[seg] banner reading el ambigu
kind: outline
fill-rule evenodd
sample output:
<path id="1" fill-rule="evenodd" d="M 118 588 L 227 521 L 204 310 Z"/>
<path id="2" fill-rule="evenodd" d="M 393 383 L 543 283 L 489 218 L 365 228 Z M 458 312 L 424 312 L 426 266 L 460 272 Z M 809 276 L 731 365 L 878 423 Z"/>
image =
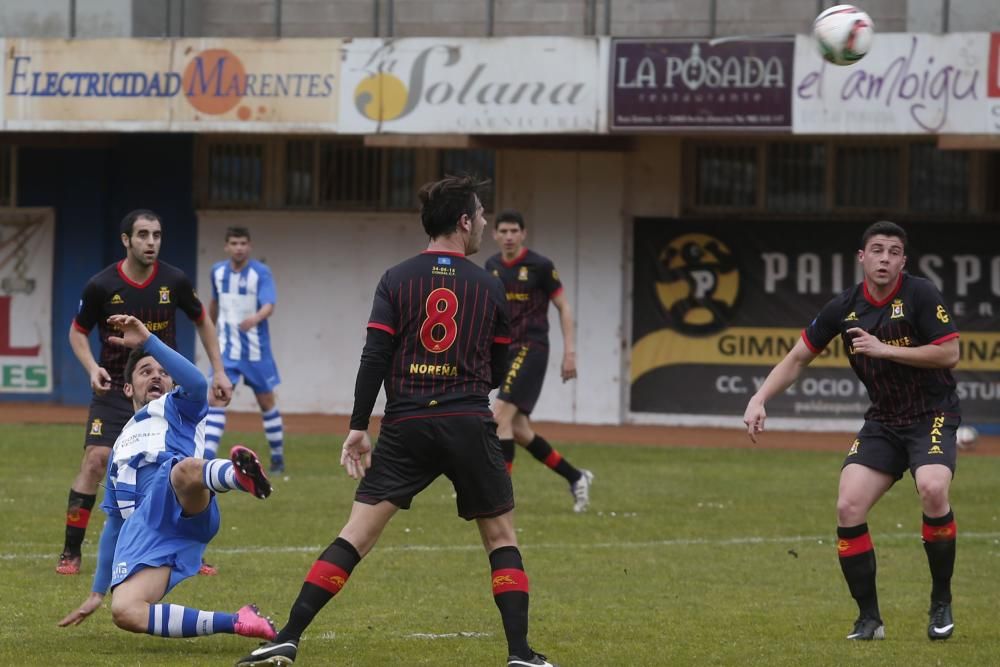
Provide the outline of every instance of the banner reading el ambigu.
<path id="1" fill-rule="evenodd" d="M 636 412 L 741 416 L 747 401 L 772 368 L 794 346 L 802 330 L 833 296 L 862 279 L 856 251 L 867 223 L 830 222 L 717 222 L 648 219 L 636 220 L 630 409 Z M 960 330 L 961 360 L 955 374 L 965 420 L 975 422 L 1000 422 L 996 408 L 1000 387 L 1000 228 L 988 224 L 921 223 L 908 225 L 907 271 L 934 280 Z M 850 368 L 842 344 L 836 339 L 810 366 L 793 388 L 768 403 L 769 416 L 827 419 L 860 417 L 869 404 L 865 389 Z"/>

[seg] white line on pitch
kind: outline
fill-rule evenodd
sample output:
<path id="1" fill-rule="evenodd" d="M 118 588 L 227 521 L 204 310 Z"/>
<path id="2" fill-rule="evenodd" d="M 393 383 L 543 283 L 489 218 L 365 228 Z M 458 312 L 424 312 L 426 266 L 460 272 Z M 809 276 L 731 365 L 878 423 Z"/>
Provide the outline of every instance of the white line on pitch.
<path id="1" fill-rule="evenodd" d="M 663 547 L 753 545 L 813 542 L 833 542 L 834 537 L 830 535 L 810 536 L 759 537 L 752 536 L 716 539 L 708 538 L 686 538 L 633 542 L 635 541 L 578 543 L 522 543 L 521 548 L 528 552 L 533 550 L 640 549 Z M 209 547 L 211 553 L 222 554 L 322 552 L 326 545 L 272 546 Z M 375 548 L 379 552 L 451 552 L 478 551 L 482 549 L 481 545 L 472 543 L 455 545 L 389 545 Z M 880 541 L 920 540 L 919 531 L 901 533 L 876 533 L 874 537 L 876 544 Z M 1000 533 L 959 532 L 959 541 L 984 541 L 1000 539 Z M 0 553 L 0 560 L 47 559 L 52 557 L 52 553 Z"/>

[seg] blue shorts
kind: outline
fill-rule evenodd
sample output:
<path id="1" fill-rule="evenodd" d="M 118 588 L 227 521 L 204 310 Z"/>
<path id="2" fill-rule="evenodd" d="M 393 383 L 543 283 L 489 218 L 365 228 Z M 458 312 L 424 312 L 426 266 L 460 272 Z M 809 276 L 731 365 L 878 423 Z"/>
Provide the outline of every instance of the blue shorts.
<path id="1" fill-rule="evenodd" d="M 271 393 L 280 383 L 280 377 L 273 359 L 268 358 L 253 362 L 242 360 L 238 361 L 224 360 L 224 366 L 227 376 L 235 387 L 242 376 L 246 385 L 256 394 Z"/>
<path id="2" fill-rule="evenodd" d="M 135 512 L 124 521 L 115 549 L 111 585 L 112 589 L 143 568 L 167 566 L 172 570 L 166 592 L 185 579 L 197 574 L 206 545 L 217 533 L 220 523 L 220 515 L 214 493 L 206 510 L 194 516 L 185 517 L 170 482 L 171 469 L 181 458 L 175 457 L 162 463 L 146 495 Z"/>

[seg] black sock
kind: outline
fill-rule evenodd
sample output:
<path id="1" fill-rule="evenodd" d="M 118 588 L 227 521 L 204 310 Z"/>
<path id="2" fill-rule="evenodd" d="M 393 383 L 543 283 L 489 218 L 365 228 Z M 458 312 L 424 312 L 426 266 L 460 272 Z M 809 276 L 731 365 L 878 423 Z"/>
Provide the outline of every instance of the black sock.
<path id="1" fill-rule="evenodd" d="M 506 438 L 504 439 L 500 439 L 500 443 L 504 458 L 504 460 L 507 465 L 508 471 L 510 471 L 515 455 L 516 448 L 515 447 L 515 442 L 513 438 Z"/>
<path id="2" fill-rule="evenodd" d="M 77 492 L 71 488 L 69 492 L 65 531 L 64 553 L 78 556 L 81 552 L 81 547 L 85 536 L 91 513 L 96 501 L 96 494 L 85 494 Z"/>
<path id="3" fill-rule="evenodd" d="M 496 549 L 488 555 L 492 571 L 492 588 L 495 602 L 500 612 L 508 647 L 509 654 L 530 660 L 533 655 L 527 640 L 528 627 L 529 587 L 519 550 L 514 546 L 507 546 Z"/>
<path id="4" fill-rule="evenodd" d="M 313 565 L 306 577 L 299 594 L 291 609 L 288 622 L 280 631 L 274 641 L 278 643 L 289 641 L 298 641 L 304 631 L 329 600 L 340 591 L 361 558 L 354 546 L 339 536 L 323 553 Z"/>
<path id="5" fill-rule="evenodd" d="M 581 475 L 580 471 L 563 458 L 559 452 L 553 449 L 547 441 L 539 435 L 536 434 L 533 440 L 525 447 L 534 457 L 565 478 L 571 485 L 580 479 Z"/>
<path id="6" fill-rule="evenodd" d="M 934 519 L 923 514 L 923 540 L 932 579 L 932 587 L 931 598 L 932 602 L 942 602 L 950 604 L 952 600 L 951 587 L 951 581 L 955 563 L 957 530 L 955 525 L 953 512 L 949 511 L 946 515 Z"/>
<path id="7" fill-rule="evenodd" d="M 852 596 L 856 600 L 861 616 L 877 619 L 881 619 L 878 605 L 876 585 L 876 559 L 867 524 L 867 522 L 854 527 L 837 527 L 838 549 L 841 568 Z"/>

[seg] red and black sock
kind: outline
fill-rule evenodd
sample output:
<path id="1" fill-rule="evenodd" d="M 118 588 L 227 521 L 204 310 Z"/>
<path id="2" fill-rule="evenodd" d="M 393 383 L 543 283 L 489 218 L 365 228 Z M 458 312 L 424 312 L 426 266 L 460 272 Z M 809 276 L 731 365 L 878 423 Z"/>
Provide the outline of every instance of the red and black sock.
<path id="1" fill-rule="evenodd" d="M 850 527 L 837 527 L 838 540 L 837 545 L 840 565 L 851 594 L 857 602 L 861 616 L 877 619 L 881 619 L 878 604 L 876 586 L 876 558 L 867 523 Z"/>
<path id="2" fill-rule="evenodd" d="M 515 455 L 516 448 L 514 438 L 504 439 L 500 439 L 500 443 L 506 465 L 508 472 L 511 472 Z"/>
<path id="3" fill-rule="evenodd" d="M 81 554 L 81 548 L 89 522 L 91 513 L 96 501 L 96 494 L 85 494 L 77 492 L 71 488 L 69 494 L 66 519 L 64 553 L 77 556 Z"/>
<path id="4" fill-rule="evenodd" d="M 572 485 L 581 478 L 581 472 L 564 459 L 558 451 L 552 448 L 548 442 L 543 438 L 536 434 L 533 440 L 525 448 L 538 460 L 542 462 L 548 467 L 565 478 Z"/>
<path id="5" fill-rule="evenodd" d="M 298 641 L 302 634 L 322 608 L 342 589 L 361 557 L 353 545 L 339 536 L 323 553 L 313 565 L 306 577 L 299 594 L 291 609 L 288 622 L 277 635 L 274 642 Z"/>
<path id="6" fill-rule="evenodd" d="M 507 641 L 509 654 L 529 659 L 532 653 L 527 640 L 528 626 L 529 584 L 518 548 L 514 546 L 505 546 L 492 551 L 489 556 L 492 573 L 492 589 L 495 602 L 500 612 Z"/>
<path id="7" fill-rule="evenodd" d="M 951 603 L 952 598 L 950 585 L 953 573 L 956 551 L 957 528 L 954 519 L 953 512 L 949 510 L 947 514 L 941 517 L 933 518 L 923 515 L 922 536 L 932 578 L 932 589 L 931 598 L 932 602 L 938 602 Z"/>

